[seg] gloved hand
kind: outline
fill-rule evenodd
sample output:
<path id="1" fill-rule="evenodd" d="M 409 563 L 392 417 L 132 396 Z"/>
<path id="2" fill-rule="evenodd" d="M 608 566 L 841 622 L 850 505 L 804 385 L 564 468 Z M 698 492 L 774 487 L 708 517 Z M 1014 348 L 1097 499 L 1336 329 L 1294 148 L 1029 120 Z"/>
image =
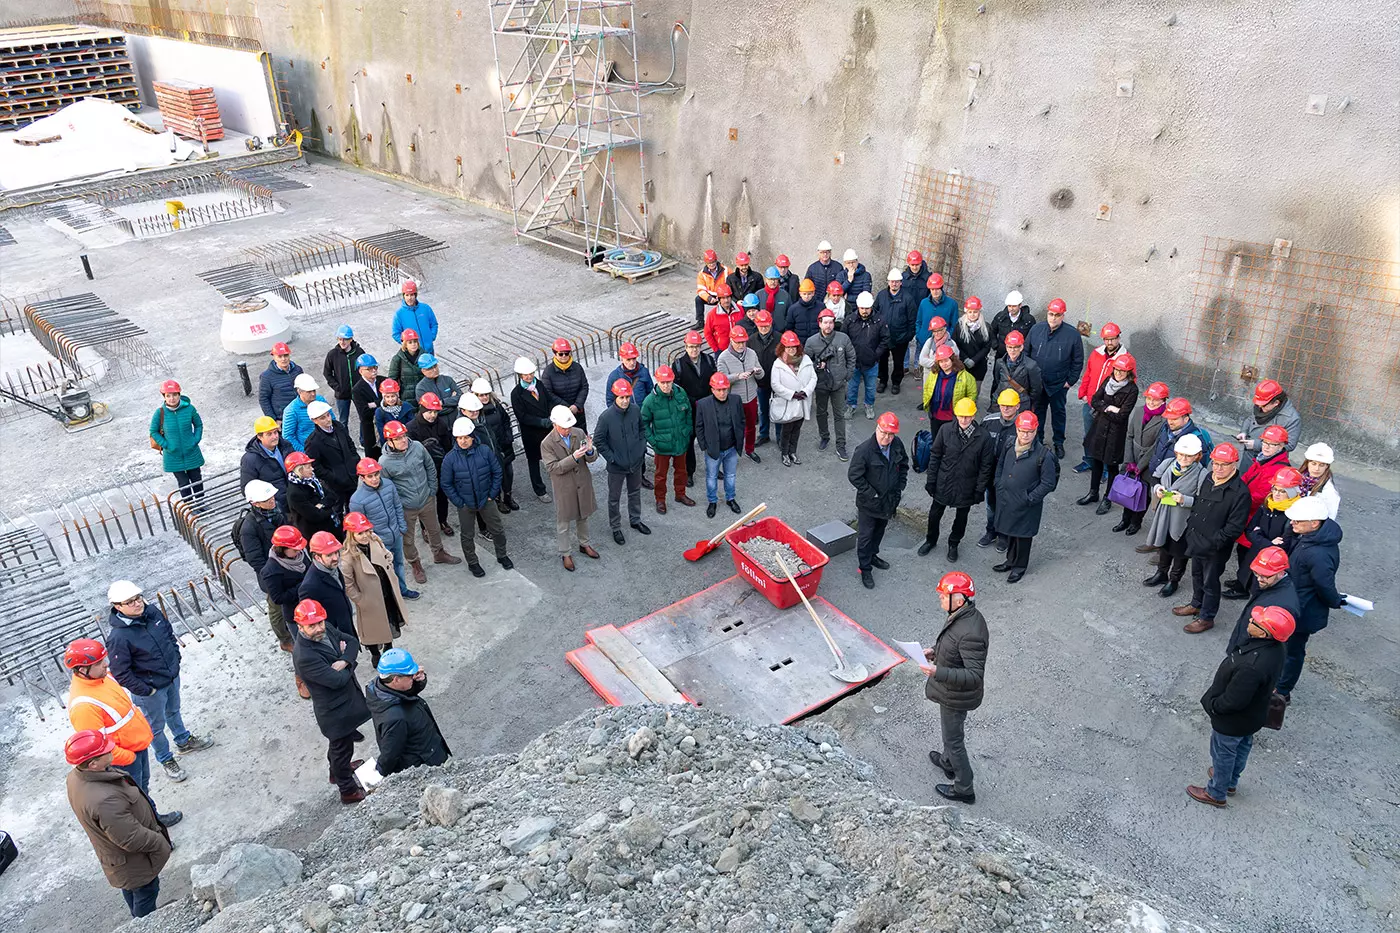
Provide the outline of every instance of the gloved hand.
<path id="1" fill-rule="evenodd" d="M 806 400 L 807 394 L 803 391 L 798 391 L 793 394 L 793 398 L 800 401 Z"/>

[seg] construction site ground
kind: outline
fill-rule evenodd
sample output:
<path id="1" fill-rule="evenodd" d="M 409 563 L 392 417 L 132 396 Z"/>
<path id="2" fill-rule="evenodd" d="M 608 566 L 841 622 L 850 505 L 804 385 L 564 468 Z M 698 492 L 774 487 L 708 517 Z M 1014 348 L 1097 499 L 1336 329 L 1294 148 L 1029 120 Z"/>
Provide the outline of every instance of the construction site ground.
<path id="1" fill-rule="evenodd" d="M 1217 630 L 1192 638 L 1168 611 L 1173 603 L 1139 584 L 1152 570 L 1131 539 L 1108 533 L 1114 519 L 1073 504 L 1087 485 L 1070 460 L 1047 506 L 1026 579 L 1011 587 L 990 570 L 999 554 L 973 546 L 982 522 L 979 507 L 956 567 L 972 574 L 992 635 L 984 705 L 967 720 L 979 801 L 967 815 L 999 822 L 1191 907 L 1241 933 L 1400 931 L 1400 696 L 1396 474 L 1339 463 L 1343 541 L 1339 588 L 1374 600 L 1378 608 L 1362 620 L 1341 612 L 1310 642 L 1308 664 L 1282 731 L 1260 733 L 1238 795 L 1223 812 L 1191 802 L 1183 788 L 1205 780 L 1209 725 L 1200 705 L 1241 603 L 1226 603 Z M 147 330 L 169 368 L 94 390 L 116 417 L 103 427 L 71 436 L 39 415 L 4 427 L 5 516 L 14 519 L 94 491 L 152 477 L 170 489 L 145 435 L 161 378 L 176 377 L 203 417 L 206 476 L 235 467 L 258 411 L 218 339 L 222 297 L 195 274 L 237 262 L 244 247 L 323 231 L 358 236 L 402 227 L 447 242 L 449 249 L 422 257 L 422 295 L 440 317 L 439 347 L 467 350 L 495 330 L 563 313 L 601 328 L 656 310 L 691 316 L 693 278 L 683 269 L 632 286 L 595 273 L 565 254 L 514 242 L 508 221 L 451 199 L 339 167 L 315 163 L 297 175 L 311 187 L 277 193 L 286 211 L 89 252 L 96 280 L 85 280 L 75 243 L 37 219 L 2 218 L 19 243 L 0 249 L 0 293 L 13 297 L 49 289 L 94 293 Z M 486 560 L 487 578 L 432 564 L 401 641 L 429 671 L 432 705 L 457 757 L 510 753 L 600 702 L 563 657 L 591 627 L 623 624 L 720 581 L 735 571 L 725 550 L 689 565 L 680 552 L 726 523 L 685 507 L 658 517 L 644 492 L 644 517 L 656 533 L 615 546 L 600 513 L 592 523 L 601 558 L 566 574 L 554 550 L 553 507 L 532 497 L 522 458 L 516 466 L 516 497 L 525 508 L 504 518 L 514 572 Z M 186 723 L 219 744 L 184 761 L 191 777 L 177 786 L 156 769 L 150 791 L 162 808 L 183 810 L 172 861 L 162 877 L 162 904 L 188 893 L 190 865 L 214 860 L 228 844 L 249 839 L 297 849 L 313 840 L 343 808 L 326 780 L 325 745 L 268 628 L 260 619 L 189 645 L 182 686 Z M 61 747 L 69 726 L 56 700 L 47 700 L 42 721 L 13 685 L 0 694 L 0 827 L 16 837 L 22 856 L 0 879 L 0 928 L 19 933 L 112 929 L 127 919 L 121 897 L 108 886 L 65 801 Z M 925 700 L 919 670 L 907 664 L 819 715 L 892 793 L 922 803 L 937 802 L 927 751 L 939 745 L 937 709 Z M 893 564 L 872 593 L 859 586 L 853 552 L 833 558 L 820 594 L 883 640 L 934 640 L 940 616 L 931 585 L 948 567 L 941 546 L 925 559 L 915 555 L 928 498 L 915 474 L 881 553 Z M 856 515 L 844 463 L 816 450 L 817 428 L 807 425 L 800 468 L 783 469 L 771 445 L 762 465 L 740 464 L 737 496 L 800 529 Z M 108 577 L 165 578 L 167 560 L 202 573 L 183 540 L 171 533 L 167 551 L 151 543 L 76 563 L 71 578 L 86 606 L 100 611 Z M 294 325 L 294 358 L 317 378 L 336 325 L 350 322 L 365 349 L 389 361 L 391 303 Z M 921 424 L 914 392 L 878 399 L 902 417 L 906 444 Z M 595 414 L 612 361 L 588 363 Z M 1081 437 L 1077 404 L 1069 413 L 1071 454 Z M 850 445 L 868 437 L 872 424 L 857 415 Z M 794 263 L 807 261 L 803 244 L 791 244 Z M 1015 283 L 974 283 L 993 294 Z M 248 359 L 254 380 L 266 359 Z"/>

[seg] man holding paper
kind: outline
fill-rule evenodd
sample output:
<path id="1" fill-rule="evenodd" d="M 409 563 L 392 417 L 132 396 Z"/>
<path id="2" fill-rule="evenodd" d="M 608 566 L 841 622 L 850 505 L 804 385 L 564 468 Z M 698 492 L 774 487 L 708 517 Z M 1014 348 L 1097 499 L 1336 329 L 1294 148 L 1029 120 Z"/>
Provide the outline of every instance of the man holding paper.
<path id="1" fill-rule="evenodd" d="M 1343 608 L 1348 596 L 1337 591 L 1335 579 L 1339 563 L 1339 544 L 1342 538 L 1342 530 L 1335 520 L 1327 517 L 1327 504 L 1318 497 L 1305 497 L 1292 504 L 1285 513 L 1296 536 L 1290 555 L 1290 574 L 1293 578 L 1301 611 L 1296 630 L 1287 641 L 1287 657 L 1275 691 L 1287 702 L 1301 675 L 1309 637 L 1327 627 L 1329 610 Z"/>
<path id="2" fill-rule="evenodd" d="M 954 783 L 935 785 L 936 793 L 947 799 L 973 805 L 976 800 L 973 783 L 974 776 L 964 738 L 966 714 L 982 705 L 985 664 L 989 641 L 989 632 L 985 619 L 973 603 L 975 591 L 972 579 L 965 573 L 954 571 L 943 575 L 936 587 L 940 605 L 948 615 L 933 647 L 925 650 L 924 657 L 932 663 L 925 690 L 928 699 L 940 705 L 943 750 L 930 750 L 929 757 Z"/>

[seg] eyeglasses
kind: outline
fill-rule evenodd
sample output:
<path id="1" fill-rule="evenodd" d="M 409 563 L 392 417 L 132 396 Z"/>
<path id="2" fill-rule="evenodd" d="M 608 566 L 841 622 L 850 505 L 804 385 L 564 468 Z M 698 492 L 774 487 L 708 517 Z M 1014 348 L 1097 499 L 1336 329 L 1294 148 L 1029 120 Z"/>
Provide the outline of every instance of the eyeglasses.
<path id="1" fill-rule="evenodd" d="M 555 351 L 555 355 L 561 357 L 567 357 L 572 355 L 570 351 Z"/>
<path id="2" fill-rule="evenodd" d="M 120 606 L 130 606 L 142 603 L 144 602 L 144 597 L 139 594 L 116 604 Z"/>

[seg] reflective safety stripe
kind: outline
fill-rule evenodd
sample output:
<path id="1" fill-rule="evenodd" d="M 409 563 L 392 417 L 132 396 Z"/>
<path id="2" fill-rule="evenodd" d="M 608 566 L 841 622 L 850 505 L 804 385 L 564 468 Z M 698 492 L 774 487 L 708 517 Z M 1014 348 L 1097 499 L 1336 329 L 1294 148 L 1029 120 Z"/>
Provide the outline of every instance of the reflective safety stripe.
<path id="1" fill-rule="evenodd" d="M 84 704 L 84 703 L 96 706 L 102 710 L 106 715 L 115 722 L 111 725 L 98 730 L 105 735 L 109 735 L 123 727 L 134 717 L 136 709 L 134 705 L 123 715 L 119 715 L 114 708 L 90 696 L 79 696 L 70 700 L 70 705 Z"/>

